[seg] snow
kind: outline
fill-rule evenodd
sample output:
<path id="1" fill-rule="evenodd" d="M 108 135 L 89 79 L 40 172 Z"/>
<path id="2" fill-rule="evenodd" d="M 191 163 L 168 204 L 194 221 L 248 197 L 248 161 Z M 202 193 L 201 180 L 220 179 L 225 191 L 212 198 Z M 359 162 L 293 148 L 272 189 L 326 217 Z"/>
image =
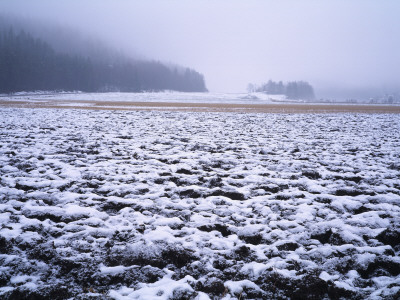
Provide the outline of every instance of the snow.
<path id="1" fill-rule="evenodd" d="M 149 111 L 100 111 L 44 109 L 0 108 L 0 298 L 44 297 L 60 291 L 68 298 L 84 297 L 122 299 L 214 299 L 291 299 L 295 291 L 305 298 L 327 298 L 339 295 L 344 298 L 386 299 L 398 295 L 400 280 L 400 184 L 400 116 L 396 114 L 269 114 Z"/>
<path id="2" fill-rule="evenodd" d="M 158 281 L 154 283 L 148 284 L 143 284 L 136 290 L 131 289 L 123 288 L 119 290 L 111 290 L 109 296 L 113 299 L 136 299 L 140 300 L 155 299 L 166 300 L 170 299 L 174 296 L 174 292 L 177 293 L 181 293 L 187 291 L 192 292 L 193 290 L 191 286 L 186 282 L 195 280 L 192 277 L 188 276 L 180 280 L 176 281 L 170 279 L 169 276 L 165 276 L 165 277 Z"/>
<path id="3" fill-rule="evenodd" d="M 107 267 L 103 265 L 100 265 L 100 272 L 104 274 L 114 274 L 112 275 L 118 274 L 124 272 L 127 268 L 123 266 Z"/>
<path id="4" fill-rule="evenodd" d="M 242 267 L 241 271 L 244 272 L 251 272 L 253 277 L 254 276 L 257 277 L 264 271 L 268 268 L 265 264 L 261 263 L 253 262 L 246 264 Z"/>
<path id="5" fill-rule="evenodd" d="M 248 287 L 257 289 L 259 287 L 252 282 L 248 280 L 243 280 L 239 281 L 227 281 L 225 284 L 225 285 L 229 290 L 232 294 L 241 294 L 243 290 L 244 287 Z"/>
<path id="6" fill-rule="evenodd" d="M 281 95 L 268 95 L 264 93 L 188 93 L 172 91 L 160 92 L 126 93 L 115 92 L 105 93 L 96 93 L 66 92 L 62 93 L 42 92 L 39 91 L 30 93 L 26 92 L 16 93 L 12 95 L 0 95 L 0 99 L 13 100 L 28 100 L 34 102 L 45 100 L 57 100 L 62 101 L 69 100 L 92 101 L 109 101 L 113 102 L 118 101 L 143 102 L 164 102 L 207 103 L 234 103 L 238 104 L 243 103 L 250 103 L 254 104 L 261 103 L 272 103 L 276 101 L 285 101 L 287 96 Z M 77 106 L 84 105 L 88 105 L 86 104 L 78 103 Z M 65 103 L 67 106 L 72 104 Z"/>
<path id="7" fill-rule="evenodd" d="M 334 276 L 331 276 L 331 275 L 324 271 L 322 272 L 321 273 L 319 277 L 323 280 L 326 281 L 338 279 L 339 277 L 338 275 Z"/>

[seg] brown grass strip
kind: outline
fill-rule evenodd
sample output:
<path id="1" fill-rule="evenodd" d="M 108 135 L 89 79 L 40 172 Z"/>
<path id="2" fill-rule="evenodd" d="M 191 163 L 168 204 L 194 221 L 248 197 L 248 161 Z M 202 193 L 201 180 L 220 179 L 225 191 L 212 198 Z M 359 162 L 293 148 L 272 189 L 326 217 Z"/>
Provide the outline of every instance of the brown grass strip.
<path id="1" fill-rule="evenodd" d="M 382 105 L 364 105 L 326 104 L 294 104 L 290 103 L 274 104 L 239 104 L 217 103 L 194 103 L 172 102 L 140 102 L 118 101 L 102 101 L 80 100 L 33 100 L 23 100 L 19 101 L 5 100 L 0 100 L 0 107 L 40 108 L 78 109 L 95 110 L 154 110 L 177 111 L 224 112 L 251 113 L 396 113 L 400 113 L 400 106 Z"/>

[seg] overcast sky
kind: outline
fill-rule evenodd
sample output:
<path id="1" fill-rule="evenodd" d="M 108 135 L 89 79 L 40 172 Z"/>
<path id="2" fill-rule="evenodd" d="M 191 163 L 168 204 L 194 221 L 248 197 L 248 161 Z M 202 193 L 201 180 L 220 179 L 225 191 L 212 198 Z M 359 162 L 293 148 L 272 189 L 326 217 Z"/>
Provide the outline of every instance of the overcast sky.
<path id="1" fill-rule="evenodd" d="M 348 91 L 367 88 L 388 89 L 400 88 L 400 1 L 396 0 L 274 0 L 144 0 L 140 1 L 126 0 L 0 0 L 0 11 L 64 24 L 98 36 L 119 48 L 140 53 L 146 57 L 191 67 L 204 74 L 209 91 L 235 92 L 244 91 L 249 82 L 260 83 L 269 80 L 307 80 L 316 88 L 317 94 L 327 94 L 329 90 Z"/>

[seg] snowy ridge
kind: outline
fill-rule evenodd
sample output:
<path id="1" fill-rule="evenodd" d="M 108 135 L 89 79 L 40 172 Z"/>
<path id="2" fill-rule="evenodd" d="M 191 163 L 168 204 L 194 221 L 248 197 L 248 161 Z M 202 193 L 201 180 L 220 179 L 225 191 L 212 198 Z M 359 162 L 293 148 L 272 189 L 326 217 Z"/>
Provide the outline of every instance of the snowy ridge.
<path id="1" fill-rule="evenodd" d="M 396 299 L 400 294 L 400 114 L 252 114 L 139 111 L 93 111 L 45 109 L 2 109 L 0 117 L 0 299 L 35 298 L 47 299 L 238 299 L 304 299 L 343 298 L 352 299 Z"/>

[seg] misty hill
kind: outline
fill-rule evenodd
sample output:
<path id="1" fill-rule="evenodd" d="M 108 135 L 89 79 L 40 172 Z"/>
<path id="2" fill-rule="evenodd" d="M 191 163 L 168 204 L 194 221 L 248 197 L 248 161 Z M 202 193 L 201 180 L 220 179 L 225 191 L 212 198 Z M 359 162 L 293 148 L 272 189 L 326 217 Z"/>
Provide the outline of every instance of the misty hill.
<path id="1" fill-rule="evenodd" d="M 262 84 L 258 86 L 251 84 L 250 83 L 248 88 L 250 92 L 263 92 L 272 95 L 286 95 L 290 99 L 302 99 L 313 100 L 315 97 L 314 89 L 308 82 L 302 81 L 297 81 L 287 82 L 285 85 L 282 81 L 276 82 L 270 80 L 266 83 Z"/>
<path id="2" fill-rule="evenodd" d="M 120 48 L 118 44 L 109 44 L 104 40 L 97 36 L 88 34 L 70 26 L 65 24 L 59 24 L 41 20 L 18 16 L 2 14 L 0 12 L 0 31 L 6 31 L 11 28 L 16 33 L 23 31 L 30 34 L 32 36 L 45 42 L 56 52 L 62 54 L 67 54 L 73 56 L 79 56 L 90 57 L 91 61 L 112 64 L 126 60 L 150 60 L 139 54 L 131 51 L 127 52 Z"/>
<path id="3" fill-rule="evenodd" d="M 107 51 L 105 47 L 99 47 L 98 55 L 90 55 L 83 42 L 75 42 L 77 46 L 63 52 L 56 48 L 62 48 L 62 42 L 52 40 L 48 41 L 24 30 L 23 25 L 16 26 L 8 25 L 3 21 L 0 25 L 0 93 L 9 93 L 21 91 L 48 90 L 62 90 L 67 91 L 78 90 L 86 92 L 106 92 L 110 91 L 131 92 L 173 90 L 187 92 L 202 92 L 207 91 L 203 75 L 189 68 L 171 67 L 156 61 L 129 58 L 115 51 Z M 71 36 L 64 44 L 74 43 Z M 87 50 L 78 51 L 79 47 Z"/>

